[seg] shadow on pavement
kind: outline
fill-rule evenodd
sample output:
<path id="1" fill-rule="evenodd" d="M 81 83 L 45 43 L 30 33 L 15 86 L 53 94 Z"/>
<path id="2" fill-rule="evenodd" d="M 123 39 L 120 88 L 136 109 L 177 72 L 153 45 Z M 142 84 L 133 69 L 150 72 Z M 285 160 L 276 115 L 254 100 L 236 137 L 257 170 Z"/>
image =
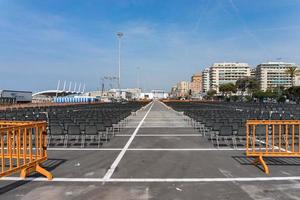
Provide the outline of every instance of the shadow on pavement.
<path id="1" fill-rule="evenodd" d="M 53 170 L 62 164 L 66 162 L 66 160 L 64 159 L 49 159 L 43 163 L 42 166 L 48 170 L 48 171 L 52 171 Z M 19 180 L 21 181 L 17 181 L 4 186 L 0 188 L 0 195 L 15 189 L 18 187 L 30 182 L 32 182 L 29 180 Z M 37 173 L 33 173 L 30 177 L 36 178 L 41 176 L 41 175 Z"/>

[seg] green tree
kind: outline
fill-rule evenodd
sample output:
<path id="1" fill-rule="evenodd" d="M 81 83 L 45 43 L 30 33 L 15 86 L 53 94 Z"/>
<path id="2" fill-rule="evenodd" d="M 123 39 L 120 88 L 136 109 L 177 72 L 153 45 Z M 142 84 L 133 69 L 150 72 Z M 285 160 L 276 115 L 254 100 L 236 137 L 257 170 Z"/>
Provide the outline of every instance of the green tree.
<path id="1" fill-rule="evenodd" d="M 241 91 L 243 97 L 244 95 L 244 93 L 247 89 L 248 81 L 248 77 L 243 77 L 245 78 L 241 78 L 236 81 L 236 88 Z"/>
<path id="2" fill-rule="evenodd" d="M 232 93 L 236 93 L 237 89 L 235 84 L 231 83 L 224 83 L 226 84 L 221 84 L 219 87 L 219 91 L 222 92 L 223 97 L 225 93 L 225 97 L 226 96 L 229 94 L 230 96 Z"/>
<path id="3" fill-rule="evenodd" d="M 248 93 L 252 93 L 251 94 L 255 91 L 258 91 L 260 87 L 259 82 L 256 78 L 249 78 L 248 81 L 247 90 L 248 88 Z"/>
<path id="4" fill-rule="evenodd" d="M 299 74 L 299 70 L 298 70 L 297 66 L 292 66 L 288 67 L 286 71 L 284 72 L 289 75 L 291 79 L 291 84 L 293 88 L 294 85 L 294 80 L 295 76 Z"/>
<path id="5" fill-rule="evenodd" d="M 300 86 L 293 86 L 295 87 L 291 87 L 285 90 L 283 93 L 289 100 L 296 101 L 298 103 L 300 103 Z"/>
<path id="6" fill-rule="evenodd" d="M 247 91 L 249 95 L 250 94 L 251 94 L 255 91 L 259 90 L 259 83 L 257 79 L 256 78 L 248 77 L 243 77 L 245 78 L 238 79 L 236 83 L 236 88 L 242 92 L 242 96 L 244 96 L 244 92 Z"/>
<path id="7" fill-rule="evenodd" d="M 207 95 L 209 98 L 210 99 L 217 93 L 216 90 L 210 89 L 212 90 L 207 91 Z"/>

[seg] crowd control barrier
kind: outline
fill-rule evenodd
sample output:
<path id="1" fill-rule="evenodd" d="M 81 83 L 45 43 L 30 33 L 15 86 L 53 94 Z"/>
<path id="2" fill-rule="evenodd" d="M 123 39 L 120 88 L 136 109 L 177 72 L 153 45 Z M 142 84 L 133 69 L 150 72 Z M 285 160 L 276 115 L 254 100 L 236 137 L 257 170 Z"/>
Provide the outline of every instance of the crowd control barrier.
<path id="1" fill-rule="evenodd" d="M 269 168 L 264 160 L 264 157 L 300 157 L 300 120 L 247 120 L 246 125 L 246 155 L 249 157 L 253 157 L 257 159 L 254 162 L 255 165 L 260 164 L 266 174 L 270 174 Z"/>
<path id="2" fill-rule="evenodd" d="M 46 130 L 47 124 L 46 122 L 28 122 L 6 121 L 0 121 L 0 159 L 1 165 L 0 178 L 6 176 L 12 175 L 12 174 L 20 172 L 20 177 L 24 178 L 32 172 L 37 172 L 45 176 L 50 180 L 52 179 L 52 174 L 40 166 L 41 163 L 47 160 Z"/>

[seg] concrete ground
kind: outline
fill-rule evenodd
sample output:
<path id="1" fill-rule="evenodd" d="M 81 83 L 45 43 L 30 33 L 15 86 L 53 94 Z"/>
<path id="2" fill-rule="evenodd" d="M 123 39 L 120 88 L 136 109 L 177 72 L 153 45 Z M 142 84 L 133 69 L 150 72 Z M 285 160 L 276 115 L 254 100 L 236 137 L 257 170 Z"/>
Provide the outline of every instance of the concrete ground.
<path id="1" fill-rule="evenodd" d="M 293 158 L 268 159 L 267 162 L 270 168 L 271 174 L 267 176 L 257 167 L 251 164 L 253 159 L 245 157 L 243 148 L 236 150 L 229 147 L 215 148 L 209 140 L 191 127 L 183 115 L 156 101 L 129 118 L 129 124 L 109 142 L 105 144 L 99 149 L 80 148 L 58 149 L 49 149 L 49 160 L 44 163 L 45 167 L 53 173 L 54 177 L 53 181 L 48 181 L 36 174 L 23 181 L 16 177 L 8 177 L 0 180 L 0 199 L 101 199 L 110 200 L 157 199 L 161 200 L 176 199 L 261 199 L 265 200 L 272 199 L 300 199 L 300 160 Z"/>

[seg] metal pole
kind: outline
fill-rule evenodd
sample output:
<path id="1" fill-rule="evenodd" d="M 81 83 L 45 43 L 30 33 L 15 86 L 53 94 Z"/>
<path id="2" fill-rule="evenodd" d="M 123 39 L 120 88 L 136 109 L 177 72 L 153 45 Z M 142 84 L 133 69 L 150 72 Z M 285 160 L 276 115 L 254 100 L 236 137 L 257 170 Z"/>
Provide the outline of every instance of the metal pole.
<path id="1" fill-rule="evenodd" d="M 118 73 L 118 88 L 120 91 L 120 88 L 121 84 L 120 86 L 121 78 L 121 37 L 119 37 L 119 54 L 118 63 L 119 61 L 118 66 L 119 66 Z"/>
<path id="2" fill-rule="evenodd" d="M 118 45 L 118 68 L 119 66 L 118 73 L 118 82 L 119 96 L 121 96 L 121 90 L 120 92 L 121 88 L 121 39 L 124 34 L 122 32 L 118 32 L 117 35 L 119 44 Z"/>

